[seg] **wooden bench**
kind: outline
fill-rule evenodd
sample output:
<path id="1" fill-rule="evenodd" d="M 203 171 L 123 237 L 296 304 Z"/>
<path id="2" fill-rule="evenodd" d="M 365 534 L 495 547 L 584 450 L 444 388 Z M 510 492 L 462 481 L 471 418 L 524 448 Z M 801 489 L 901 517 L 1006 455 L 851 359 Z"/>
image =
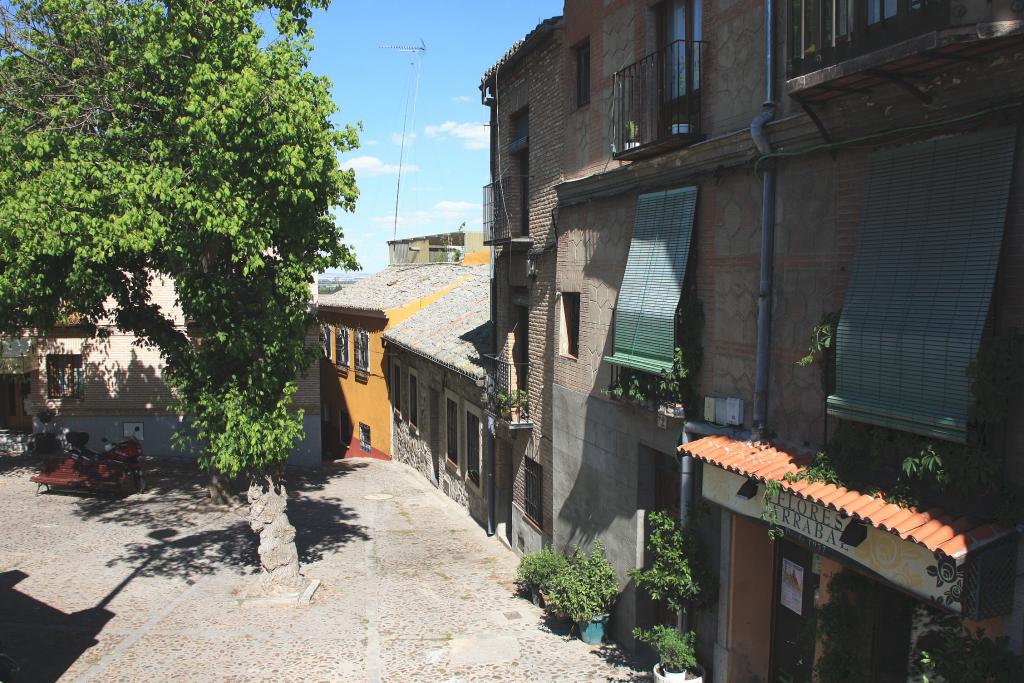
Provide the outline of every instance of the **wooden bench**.
<path id="1" fill-rule="evenodd" d="M 124 466 L 115 462 L 80 460 L 69 457 L 48 459 L 44 463 L 41 473 L 31 477 L 31 481 L 47 488 L 118 491 L 122 489 L 126 472 Z"/>

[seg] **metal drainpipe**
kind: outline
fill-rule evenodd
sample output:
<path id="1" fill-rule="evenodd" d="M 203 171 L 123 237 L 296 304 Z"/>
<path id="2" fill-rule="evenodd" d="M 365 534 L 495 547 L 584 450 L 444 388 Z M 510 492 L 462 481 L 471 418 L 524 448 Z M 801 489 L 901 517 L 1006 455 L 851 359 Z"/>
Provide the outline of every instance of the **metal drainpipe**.
<path id="1" fill-rule="evenodd" d="M 761 218 L 762 230 L 760 262 L 755 382 L 752 431 L 754 440 L 761 440 L 767 435 L 767 397 L 770 357 L 771 311 L 771 293 L 773 274 L 773 254 L 774 246 L 776 178 L 774 162 L 770 162 L 764 166 L 763 178 Z M 764 129 L 766 124 L 775 118 L 774 91 L 774 16 L 772 0 L 765 0 L 764 18 L 765 54 L 765 98 L 761 112 L 751 121 L 751 135 L 758 150 L 762 155 L 773 151 Z"/>
<path id="2" fill-rule="evenodd" d="M 694 498 L 694 473 L 695 465 L 692 456 L 684 453 L 680 459 L 680 528 L 686 528 L 689 522 L 691 504 Z M 684 633 L 690 630 L 691 615 L 688 610 L 684 609 L 678 612 L 677 619 L 677 625 L 679 630 Z M 681 433 L 680 444 L 686 444 L 691 440 L 684 423 L 684 428 Z"/>
<path id="3" fill-rule="evenodd" d="M 486 506 L 487 526 L 486 532 L 488 536 L 494 536 L 496 528 L 495 519 L 496 515 L 495 452 L 495 419 L 489 414 L 486 421 L 485 463 L 487 470 Z M 490 248 L 490 317 L 492 329 L 491 358 L 497 358 L 497 305 L 495 249 L 493 244 Z M 497 119 L 496 99 L 490 102 L 490 119 L 491 143 L 489 152 L 491 169 L 494 169 L 494 146 L 496 142 L 495 134 Z M 492 372 L 485 382 L 485 390 L 490 398 L 494 389 L 494 377 Z M 492 198 L 492 212 L 494 207 Z"/>

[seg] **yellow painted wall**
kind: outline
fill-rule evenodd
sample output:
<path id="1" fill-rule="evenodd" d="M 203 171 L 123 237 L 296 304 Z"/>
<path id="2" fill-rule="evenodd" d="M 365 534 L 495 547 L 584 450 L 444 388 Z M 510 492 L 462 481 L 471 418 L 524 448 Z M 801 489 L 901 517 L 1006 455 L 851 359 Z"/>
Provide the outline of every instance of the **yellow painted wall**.
<path id="1" fill-rule="evenodd" d="M 389 396 L 389 374 L 383 346 L 383 334 L 452 290 L 467 279 L 468 274 L 448 286 L 409 304 L 386 311 L 386 318 L 337 313 L 321 310 L 319 316 L 321 322 L 332 325 L 342 325 L 349 328 L 349 366 L 347 370 L 325 360 L 321 360 L 321 387 L 327 422 L 324 432 L 329 451 L 337 455 L 345 454 L 340 446 L 339 434 L 346 430 L 355 446 L 348 454 L 352 456 L 368 455 L 358 450 L 359 422 L 370 426 L 373 456 L 391 456 L 391 428 L 392 420 Z M 369 373 L 365 375 L 355 372 L 354 363 L 355 330 L 361 327 L 369 333 Z M 339 413 L 342 409 L 348 414 L 347 425 L 339 425 Z M 332 360 L 337 353 L 332 335 Z"/>

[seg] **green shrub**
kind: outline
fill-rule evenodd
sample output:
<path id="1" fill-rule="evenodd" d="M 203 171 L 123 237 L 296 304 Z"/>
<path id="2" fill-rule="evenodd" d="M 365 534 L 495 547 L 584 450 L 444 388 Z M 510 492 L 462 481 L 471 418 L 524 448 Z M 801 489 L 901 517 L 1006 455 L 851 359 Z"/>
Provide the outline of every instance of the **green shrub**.
<path id="1" fill-rule="evenodd" d="M 633 635 L 641 641 L 649 644 L 657 651 L 663 670 L 669 673 L 678 673 L 697 670 L 698 666 L 694 649 L 695 632 L 691 631 L 683 635 L 678 630 L 666 626 L 658 625 L 647 631 L 638 628 L 634 629 Z"/>
<path id="2" fill-rule="evenodd" d="M 950 619 L 950 624 L 928 633 L 935 645 L 921 653 L 919 665 L 923 672 L 922 681 L 929 683 L 939 680 L 961 683 L 997 683 L 1024 679 L 1024 666 L 1021 659 L 1011 651 L 1006 636 L 995 639 L 988 638 L 980 628 L 976 634 L 966 633 L 960 624 Z"/>
<path id="3" fill-rule="evenodd" d="M 600 541 L 596 541 L 589 556 L 578 545 L 565 565 L 551 580 L 548 590 L 549 603 L 557 613 L 564 615 L 574 622 L 589 622 L 609 612 L 619 593 L 618 578 L 614 569 L 604 556 L 603 545 Z"/>
<path id="4" fill-rule="evenodd" d="M 568 560 L 548 546 L 538 551 L 533 551 L 525 554 L 521 559 L 517 570 L 516 581 L 522 588 L 530 590 L 549 590 L 549 585 L 554 576 L 568 564 Z"/>
<path id="5" fill-rule="evenodd" d="M 714 580 L 707 568 L 701 563 L 695 536 L 690 528 L 682 529 L 671 515 L 660 511 L 654 511 L 647 515 L 651 531 L 647 546 L 654 558 L 651 568 L 629 570 L 628 574 L 636 583 L 637 587 L 645 591 L 656 601 L 662 601 L 676 612 L 690 605 L 701 607 L 709 603 L 714 594 Z"/>

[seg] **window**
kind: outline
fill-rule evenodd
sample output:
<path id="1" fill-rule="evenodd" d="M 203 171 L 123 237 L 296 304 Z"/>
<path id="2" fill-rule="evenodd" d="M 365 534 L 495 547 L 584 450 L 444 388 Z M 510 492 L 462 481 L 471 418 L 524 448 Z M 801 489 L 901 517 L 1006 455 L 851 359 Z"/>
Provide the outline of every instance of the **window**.
<path id="1" fill-rule="evenodd" d="M 47 355 L 47 364 L 48 398 L 82 398 L 83 392 L 82 355 Z"/>
<path id="2" fill-rule="evenodd" d="M 524 510 L 527 516 L 538 526 L 543 527 L 542 505 L 543 497 L 543 468 L 540 463 L 528 457 L 524 457 Z"/>
<path id="3" fill-rule="evenodd" d="M 446 414 L 447 425 L 446 438 L 446 454 L 448 461 L 457 466 L 458 464 L 458 447 L 459 443 L 458 416 L 458 404 L 450 398 L 446 400 L 447 409 Z"/>
<path id="4" fill-rule="evenodd" d="M 579 350 L 580 304 L 580 294 L 576 292 L 561 292 L 562 312 L 560 350 L 560 354 L 573 358 L 578 358 Z"/>
<path id="5" fill-rule="evenodd" d="M 529 149 L 524 149 L 516 155 L 516 159 L 519 170 L 519 187 L 520 195 L 519 200 L 520 235 L 525 236 L 529 235 L 530 207 L 530 176 L 529 153 Z"/>
<path id="6" fill-rule="evenodd" d="M 331 348 L 332 326 L 325 324 L 321 326 L 320 340 L 322 348 L 323 356 L 326 360 L 331 360 Z"/>
<path id="7" fill-rule="evenodd" d="M 370 440 L 370 425 L 359 422 L 359 447 L 362 448 L 364 453 L 373 453 L 373 446 Z"/>
<path id="8" fill-rule="evenodd" d="M 393 409 L 401 414 L 401 365 L 392 357 L 392 382 L 391 384 Z"/>
<path id="9" fill-rule="evenodd" d="M 576 65 L 576 108 L 581 107 L 590 103 L 590 43 L 588 41 L 575 49 Z"/>
<path id="10" fill-rule="evenodd" d="M 511 126 L 511 134 L 509 148 L 510 152 L 520 149 L 528 144 L 529 130 L 529 121 L 528 110 L 524 110 L 511 116 L 510 120 Z"/>
<path id="11" fill-rule="evenodd" d="M 480 482 L 481 462 L 481 453 L 480 420 L 477 414 L 467 410 L 466 413 L 466 431 L 467 477 L 475 484 L 479 486 Z"/>
<path id="12" fill-rule="evenodd" d="M 641 195 L 638 199 L 634 231 L 630 245 L 627 263 L 614 314 L 614 354 L 604 360 L 613 364 L 655 374 L 671 370 L 674 358 L 676 315 L 685 278 L 697 197 L 696 186 Z"/>
<path id="13" fill-rule="evenodd" d="M 369 372 L 369 337 L 367 331 L 360 329 L 356 331 L 355 360 L 356 370 L 362 372 Z"/>
<path id="14" fill-rule="evenodd" d="M 341 326 L 335 327 L 335 362 L 338 367 L 349 368 L 349 333 L 348 328 Z"/>
<path id="15" fill-rule="evenodd" d="M 409 369 L 409 391 L 408 400 L 409 404 L 408 409 L 409 423 L 415 428 L 418 423 L 418 378 L 414 371 Z"/>
<path id="16" fill-rule="evenodd" d="M 976 357 L 988 315 L 1004 231 L 1017 131 L 1009 127 L 878 150 L 872 155 L 851 274 L 836 334 L 836 391 L 826 399 L 830 415 L 959 442 L 966 442 L 971 398 L 968 367 Z"/>

